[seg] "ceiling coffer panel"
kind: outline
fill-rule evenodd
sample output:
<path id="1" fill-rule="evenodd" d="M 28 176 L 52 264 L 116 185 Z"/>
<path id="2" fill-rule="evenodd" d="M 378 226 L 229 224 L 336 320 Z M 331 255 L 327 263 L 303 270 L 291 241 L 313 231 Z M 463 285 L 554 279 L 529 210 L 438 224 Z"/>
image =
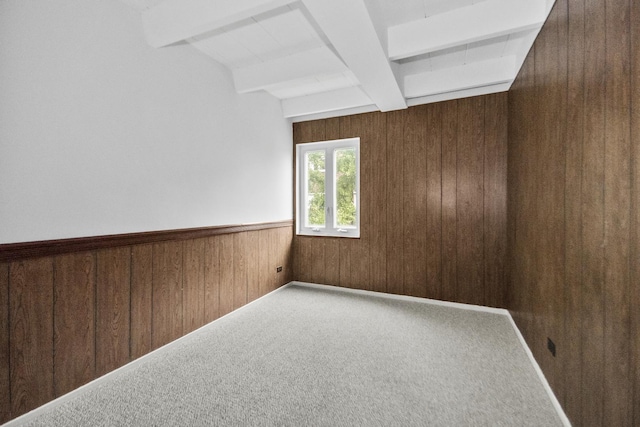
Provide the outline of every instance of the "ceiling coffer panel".
<path id="1" fill-rule="evenodd" d="M 420 104 L 508 90 L 553 5 L 555 0 L 121 0 L 140 11 L 142 24 L 148 43 L 157 49 L 179 42 L 188 42 L 204 54 L 229 68 L 238 94 L 264 90 L 282 101 L 283 115 L 297 121 L 313 118 L 338 116 L 355 111 L 388 111 Z"/>

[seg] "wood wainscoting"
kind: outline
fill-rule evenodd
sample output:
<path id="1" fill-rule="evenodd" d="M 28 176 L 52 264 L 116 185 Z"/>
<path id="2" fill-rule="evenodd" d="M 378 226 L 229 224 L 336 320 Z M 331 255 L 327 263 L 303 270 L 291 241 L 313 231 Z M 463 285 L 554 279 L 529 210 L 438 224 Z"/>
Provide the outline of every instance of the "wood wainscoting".
<path id="1" fill-rule="evenodd" d="M 496 94 L 414 107 L 405 110 L 386 113 L 373 113 L 294 124 L 294 144 L 352 137 L 361 137 L 361 239 L 294 236 L 294 279 L 304 281 L 497 307 L 505 307 L 506 288 L 505 265 L 506 257 L 507 93 Z"/>
<path id="2" fill-rule="evenodd" d="M 292 280 L 291 249 L 293 230 L 291 221 L 284 222 L 171 231 L 20 244 L 0 245 L 0 424 L 39 406 L 188 333 Z"/>

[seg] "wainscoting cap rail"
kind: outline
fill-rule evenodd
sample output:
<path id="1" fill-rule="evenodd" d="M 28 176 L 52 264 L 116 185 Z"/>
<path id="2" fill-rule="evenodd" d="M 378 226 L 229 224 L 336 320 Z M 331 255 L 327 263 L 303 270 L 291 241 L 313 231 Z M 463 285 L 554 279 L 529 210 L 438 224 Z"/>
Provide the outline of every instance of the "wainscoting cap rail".
<path id="1" fill-rule="evenodd" d="M 283 221 L 193 228 L 110 235 L 52 240 L 25 242 L 5 244 L 0 244 L 0 262 L 9 262 L 24 259 L 64 254 L 69 253 L 153 243 L 175 240 L 182 240 L 202 238 L 217 235 L 276 228 L 293 227 L 293 220 L 283 220 Z"/>

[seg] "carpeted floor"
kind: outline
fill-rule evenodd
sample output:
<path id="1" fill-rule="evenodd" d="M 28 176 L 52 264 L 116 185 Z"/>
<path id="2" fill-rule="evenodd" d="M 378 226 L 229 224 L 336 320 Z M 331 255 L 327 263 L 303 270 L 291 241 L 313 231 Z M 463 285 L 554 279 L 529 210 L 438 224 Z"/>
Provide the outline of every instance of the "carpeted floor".
<path id="1" fill-rule="evenodd" d="M 15 420 L 10 425 L 49 426 L 169 426 L 249 425 L 388 426 L 395 425 L 466 426 L 555 426 L 563 423 L 506 315 L 453 308 L 411 299 L 388 298 L 381 295 L 348 292 L 337 289 L 289 285 L 85 387 L 80 391 Z"/>

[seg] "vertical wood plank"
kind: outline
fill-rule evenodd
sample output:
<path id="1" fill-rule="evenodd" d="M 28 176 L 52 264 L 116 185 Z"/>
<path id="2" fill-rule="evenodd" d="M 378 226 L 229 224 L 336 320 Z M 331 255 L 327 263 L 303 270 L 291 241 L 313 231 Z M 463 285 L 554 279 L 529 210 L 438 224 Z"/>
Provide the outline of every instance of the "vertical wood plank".
<path id="1" fill-rule="evenodd" d="M 268 248 L 269 258 L 268 262 L 272 269 L 277 266 L 281 265 L 282 259 L 280 250 L 280 246 L 282 241 L 282 229 L 271 229 L 268 242 L 269 246 Z M 278 288 L 285 280 L 282 275 L 282 273 L 278 273 L 277 271 L 271 270 L 270 279 L 270 285 L 266 292 L 270 292 Z M 283 272 L 285 272 L 285 267 L 283 264 Z"/>
<path id="2" fill-rule="evenodd" d="M 630 390 L 629 344 L 630 340 L 629 263 L 629 234 L 631 185 L 630 166 L 630 124 L 631 94 L 630 87 L 629 0 L 606 0 L 606 28 L 605 133 L 606 137 L 604 175 L 604 225 L 605 288 L 604 293 L 604 360 L 604 420 L 607 425 L 631 425 L 632 418 L 628 398 Z"/>
<path id="3" fill-rule="evenodd" d="M 351 265 L 352 271 L 352 282 L 358 289 L 372 290 L 372 266 L 371 262 L 372 224 L 372 214 L 373 208 L 372 201 L 373 191 L 372 187 L 373 175 L 373 167 L 372 160 L 374 148 L 373 135 L 371 130 L 374 126 L 374 119 L 378 113 L 369 113 L 350 117 L 351 120 L 342 120 L 345 125 L 341 125 L 341 131 L 345 133 L 345 138 L 361 135 L 360 148 L 360 173 L 361 177 L 360 188 L 360 240 L 352 248 L 352 253 L 357 261 Z"/>
<path id="4" fill-rule="evenodd" d="M 426 221 L 426 297 L 442 300 L 442 121 L 442 103 L 432 104 L 427 107 L 426 156 L 427 162 L 426 166 L 427 198 Z"/>
<path id="5" fill-rule="evenodd" d="M 132 359 L 136 359 L 153 350 L 152 339 L 153 327 L 153 245 L 136 245 L 131 248 L 131 327 L 130 337 L 131 336 L 130 350 Z"/>
<path id="6" fill-rule="evenodd" d="M 370 241 L 370 273 L 371 290 L 379 292 L 387 292 L 387 273 L 386 269 L 387 241 L 386 225 L 388 204 L 386 199 L 387 193 L 387 165 L 386 116 L 381 113 L 370 114 L 371 124 L 365 124 L 366 138 L 370 146 L 370 155 L 368 156 L 371 160 L 366 163 L 369 198 L 369 228 L 368 233 Z"/>
<path id="7" fill-rule="evenodd" d="M 274 232 L 271 242 L 272 265 L 283 267 L 283 271 L 274 275 L 273 290 L 287 283 L 291 280 L 289 274 L 287 273 L 291 268 L 291 262 L 290 243 L 293 238 L 293 233 L 291 228 L 278 228 L 278 229 L 272 231 Z"/>
<path id="8" fill-rule="evenodd" d="M 284 275 L 280 275 L 281 279 L 277 285 L 278 287 L 287 283 L 293 280 L 292 271 L 292 253 L 291 249 L 294 236 L 294 230 L 290 226 L 285 228 L 279 229 L 280 245 L 281 260 L 283 268 Z"/>
<path id="9" fill-rule="evenodd" d="M 131 296 L 130 292 L 131 280 L 131 247 L 124 247 L 97 251 L 96 317 L 96 377 L 103 375 L 127 363 L 130 359 L 130 320 L 131 308 L 130 304 Z"/>
<path id="10" fill-rule="evenodd" d="M 221 281 L 220 268 L 220 236 L 213 236 L 206 239 L 205 256 L 205 293 L 204 300 L 205 322 L 210 322 L 220 317 L 220 285 Z"/>
<path id="11" fill-rule="evenodd" d="M 404 196 L 404 155 L 404 124 L 409 110 L 401 110 L 387 113 L 387 172 L 386 176 L 387 186 L 387 216 L 386 220 L 387 232 L 387 259 L 386 263 L 387 281 L 387 291 L 396 294 L 403 294 L 404 272 Z"/>
<path id="12" fill-rule="evenodd" d="M 90 381 L 95 378 L 95 361 L 96 349 L 95 345 L 96 299 L 96 262 L 94 253 L 87 252 L 83 253 L 59 256 L 55 258 L 54 292 L 54 387 L 56 398 Z"/>
<path id="13" fill-rule="evenodd" d="M 338 238 L 326 238 L 324 247 L 325 259 L 325 263 L 324 284 L 336 286 L 340 286 L 340 264 L 341 260 L 340 253 L 340 243 Z"/>
<path id="14" fill-rule="evenodd" d="M 271 285 L 268 289 L 268 292 L 273 291 L 286 282 L 286 268 L 285 261 L 283 258 L 282 246 L 284 239 L 284 229 L 272 229 L 270 234 L 269 243 L 269 262 L 272 267 L 271 274 Z M 281 265 L 283 266 L 283 272 L 278 273 L 275 268 Z"/>
<path id="15" fill-rule="evenodd" d="M 458 113 L 457 178 L 457 259 L 459 302 L 484 304 L 483 290 L 484 268 L 483 252 L 484 253 L 482 232 L 483 226 L 483 154 L 484 98 L 466 98 L 458 101 Z"/>
<path id="16" fill-rule="evenodd" d="M 183 315 L 183 335 L 193 331 L 205 324 L 205 239 L 190 239 L 184 241 L 183 284 L 183 305 L 182 309 Z"/>
<path id="17" fill-rule="evenodd" d="M 220 277 L 220 288 L 219 293 L 220 297 L 219 306 L 219 310 L 220 316 L 230 313 L 234 308 L 234 239 L 232 234 L 228 234 L 219 236 Z"/>
<path id="18" fill-rule="evenodd" d="M 301 235 L 295 237 L 295 247 L 296 251 L 295 255 L 296 263 L 296 271 L 295 276 L 297 280 L 304 282 L 313 282 L 313 276 L 312 271 L 313 255 L 312 251 L 314 238 L 307 236 L 299 236 Z"/>
<path id="19" fill-rule="evenodd" d="M 255 300 L 261 296 L 260 289 L 260 281 L 259 244 L 259 231 L 252 231 L 247 233 L 247 298 L 248 302 Z"/>
<path id="20" fill-rule="evenodd" d="M 514 84 L 514 91 L 510 96 L 509 145 L 508 150 L 510 174 L 509 188 L 511 196 L 508 200 L 514 209 L 508 221 L 513 228 L 512 241 L 510 247 L 511 259 L 513 266 L 509 289 L 511 293 L 509 306 L 527 342 L 531 343 L 532 324 L 534 319 L 531 292 L 532 284 L 536 279 L 536 272 L 533 268 L 534 262 L 528 250 L 529 234 L 532 227 L 530 218 L 532 210 L 537 206 L 534 189 L 530 183 L 535 179 L 525 179 L 533 174 L 535 155 L 531 151 L 531 146 L 535 147 L 535 127 L 533 118 L 538 117 L 532 98 L 535 94 L 535 54 L 538 49 L 535 43 L 522 67 L 522 71 Z"/>
<path id="21" fill-rule="evenodd" d="M 272 231 L 273 230 L 260 230 L 258 236 L 258 245 L 259 249 L 258 254 L 258 262 L 259 268 L 258 273 L 259 295 L 262 296 L 267 294 L 273 289 L 277 274 L 276 269 L 278 267 L 271 262 L 270 253 L 270 241 L 276 237 Z"/>
<path id="22" fill-rule="evenodd" d="M 293 237 L 293 230 L 290 228 L 280 228 L 272 230 L 272 236 L 270 240 L 270 262 L 272 266 L 272 287 L 268 290 L 270 291 L 274 290 L 283 285 L 291 281 L 292 277 L 290 273 L 292 264 L 292 257 L 290 248 Z M 276 266 L 282 266 L 283 268 L 282 272 L 276 272 Z"/>
<path id="23" fill-rule="evenodd" d="M 305 282 L 309 282 L 309 270 L 304 268 L 303 268 L 305 256 L 303 242 L 304 238 L 302 236 L 296 235 L 294 239 L 292 248 L 294 255 L 294 267 L 293 265 L 294 271 L 293 272 L 295 280 Z"/>
<path id="24" fill-rule="evenodd" d="M 630 302 L 640 301 L 640 49 L 632 48 L 630 69 L 631 81 L 631 159 L 632 189 L 631 202 L 632 212 L 630 237 L 631 241 L 630 254 L 631 264 L 630 279 Z M 632 369 L 631 376 L 632 383 L 629 397 L 631 402 L 631 410 L 633 414 L 632 425 L 640 425 L 640 311 L 635 307 L 631 312 L 631 357 L 630 364 Z M 630 18 L 631 38 L 631 46 L 640 46 L 640 2 L 631 2 Z"/>
<path id="25" fill-rule="evenodd" d="M 332 118 L 324 120 L 325 127 L 324 132 L 325 130 L 325 140 L 333 140 L 340 139 L 340 118 L 338 117 L 336 118 Z"/>
<path id="26" fill-rule="evenodd" d="M 309 282 L 321 284 L 325 284 L 324 278 L 326 269 L 325 262 L 325 243 L 328 238 L 322 237 L 309 237 L 304 240 L 305 248 L 302 250 L 305 256 L 304 260 L 305 270 L 309 270 L 306 275 Z"/>
<path id="27" fill-rule="evenodd" d="M 536 195 L 537 202 L 546 209 L 536 209 L 535 222 L 535 233 L 532 237 L 534 247 L 546 249 L 536 251 L 538 280 L 535 288 L 538 295 L 536 308 L 538 333 L 545 338 L 549 337 L 557 343 L 564 343 L 562 319 L 564 308 L 564 292 L 559 291 L 563 287 L 564 265 L 564 224 L 565 220 L 564 201 L 565 158 L 561 138 L 564 134 L 562 127 L 566 121 L 564 114 L 566 98 L 564 93 L 566 82 L 562 76 L 561 68 L 566 62 L 566 58 L 560 58 L 560 29 L 566 27 L 566 21 L 562 22 L 562 2 L 558 2 L 552 10 L 544 30 L 540 35 L 540 43 L 535 55 L 537 95 L 539 99 L 539 119 L 547 125 L 538 127 L 539 137 L 536 148 L 539 161 L 537 166 Z M 558 396 L 562 399 L 564 384 L 561 379 L 562 374 L 558 361 L 547 351 L 544 339 L 538 339 L 534 350 L 552 388 Z"/>
<path id="28" fill-rule="evenodd" d="M 427 114 L 426 106 L 420 106 L 409 109 L 405 125 L 404 134 L 405 140 L 403 186 L 404 205 L 403 220 L 404 228 L 403 232 L 404 240 L 404 292 L 408 295 L 420 297 L 426 297 L 426 282 L 427 278 L 426 265 L 427 247 L 426 243 L 427 203 L 427 174 L 426 127 L 425 123 Z"/>
<path id="29" fill-rule="evenodd" d="M 458 118 L 458 104 L 455 100 L 442 103 L 443 115 L 442 142 L 442 222 L 442 296 L 444 300 L 454 301 L 458 295 L 457 282 L 457 202 L 457 140 Z"/>
<path id="30" fill-rule="evenodd" d="M 339 276 L 340 286 L 348 288 L 357 288 L 357 285 L 353 277 L 355 275 L 352 270 L 352 258 L 354 259 L 353 264 L 354 267 L 357 263 L 353 254 L 357 242 L 352 239 L 343 238 L 339 240 L 340 262 L 340 274 Z"/>
<path id="31" fill-rule="evenodd" d="M 581 418 L 582 408 L 581 377 L 582 373 L 581 354 L 582 343 L 580 330 L 582 325 L 581 314 L 582 272 L 581 256 L 582 252 L 582 214 L 581 210 L 582 182 L 582 144 L 584 137 L 584 95 L 583 88 L 584 55 L 570 54 L 568 58 L 568 88 L 567 109 L 568 113 L 565 139 L 566 143 L 565 206 L 565 281 L 567 289 L 566 296 L 565 339 L 566 355 L 563 366 L 565 388 L 567 392 L 562 406 L 570 420 L 576 425 Z M 584 0 L 568 0 L 568 52 L 584 52 Z"/>
<path id="32" fill-rule="evenodd" d="M 506 178 L 507 172 L 507 131 L 506 126 L 508 118 L 506 95 L 505 93 L 487 96 L 485 102 L 484 201 L 484 251 L 485 275 L 484 280 L 486 304 L 493 307 L 504 307 L 506 286 L 505 281 L 506 236 L 507 220 L 506 212 L 507 186 Z"/>
<path id="33" fill-rule="evenodd" d="M 603 295 L 604 271 L 604 200 L 605 114 L 604 108 L 605 64 L 605 2 L 597 0 L 585 0 L 585 46 L 585 77 L 584 81 L 585 107 L 583 158 L 582 206 L 583 254 L 582 260 L 583 276 L 582 301 L 582 388 L 583 394 L 582 417 L 579 422 L 583 425 L 602 425 L 604 413 L 604 305 Z"/>
<path id="34" fill-rule="evenodd" d="M 556 153 L 558 157 L 556 169 L 559 182 L 556 186 L 558 204 L 562 206 L 559 210 L 561 214 L 554 232 L 564 236 L 558 259 L 563 261 L 556 263 L 554 287 L 553 291 L 560 295 L 555 304 L 553 315 L 556 338 L 563 342 L 562 350 L 566 350 L 566 344 L 569 340 L 566 329 L 568 299 L 570 290 L 566 285 L 565 279 L 567 262 L 566 258 L 567 252 L 566 248 L 567 240 L 566 232 L 567 206 L 566 194 L 567 166 L 566 152 L 567 148 L 566 140 L 569 114 L 568 99 L 569 48 L 568 43 L 568 0 L 558 0 L 554 12 L 554 18 L 557 28 L 557 71 L 555 87 L 559 88 L 556 94 L 557 101 L 559 106 L 556 119 L 557 127 L 555 136 L 557 149 Z M 566 395 L 572 391 L 566 387 L 564 366 L 572 355 L 564 351 L 560 351 L 557 355 L 555 366 L 555 387 L 554 392 L 562 405 L 566 400 Z"/>
<path id="35" fill-rule="evenodd" d="M 4 263 L 0 263 L 0 423 L 5 423 L 11 418 L 10 379 L 10 345 L 9 322 L 9 264 Z"/>
<path id="36" fill-rule="evenodd" d="M 246 304 L 247 302 L 247 232 L 242 232 L 233 234 L 233 246 L 234 250 L 233 255 L 234 278 L 233 285 L 233 308 L 234 310 Z"/>
<path id="37" fill-rule="evenodd" d="M 523 214 L 525 229 L 523 233 L 524 243 L 532 267 L 528 274 L 527 287 L 527 304 L 531 315 L 530 330 L 532 337 L 530 348 L 542 371 L 553 381 L 552 360 L 541 337 L 548 337 L 552 332 L 548 324 L 549 304 L 546 293 L 549 289 L 549 285 L 546 281 L 550 278 L 546 271 L 540 271 L 545 265 L 547 254 L 535 249 L 547 242 L 547 230 L 539 229 L 548 210 L 549 216 L 553 216 L 554 207 L 548 205 L 552 196 L 544 187 L 550 183 L 547 176 L 551 171 L 553 158 L 546 150 L 549 146 L 549 140 L 555 123 L 551 122 L 548 126 L 533 126 L 525 150 L 525 157 L 531 160 L 533 164 L 527 169 L 526 176 L 530 177 L 525 188 L 527 208 Z M 553 54 L 549 51 L 552 28 L 546 24 L 540 32 L 533 58 L 535 73 L 535 86 L 532 93 L 534 100 L 527 109 L 528 114 L 534 114 L 545 122 L 552 116 L 551 108 L 545 108 L 545 104 L 550 101 L 551 72 L 550 67 Z M 536 208 L 538 204 L 549 208 L 545 209 Z"/>
<path id="38" fill-rule="evenodd" d="M 541 328 L 539 326 L 543 319 L 541 315 L 539 306 L 543 303 L 543 298 L 538 291 L 537 285 L 539 281 L 538 260 L 538 253 L 532 249 L 536 231 L 538 211 L 536 208 L 540 190 L 538 183 L 539 177 L 539 171 L 535 168 L 540 162 L 537 146 L 540 135 L 540 130 L 536 123 L 529 123 L 525 122 L 527 134 L 524 135 L 524 147 L 521 154 L 522 163 L 518 166 L 522 169 L 520 173 L 526 177 L 534 177 L 525 181 L 518 190 L 522 193 L 522 208 L 517 219 L 522 261 L 527 267 L 518 278 L 523 288 L 522 297 L 524 316 L 526 323 L 525 336 L 530 344 L 531 351 L 540 359 L 547 356 L 540 351 L 543 347 Z M 539 67 L 537 63 L 538 53 L 542 48 L 536 45 L 531 51 L 530 61 L 531 87 L 527 97 L 537 97 L 537 85 L 539 79 L 536 72 Z M 529 116 L 539 117 L 542 106 L 529 100 L 523 111 Z"/>
<path id="39" fill-rule="evenodd" d="M 152 347 L 156 349 L 180 337 L 183 331 L 182 292 L 182 276 L 183 254 L 182 242 L 166 242 L 153 245 L 153 311 L 152 316 L 153 320 Z"/>
<path id="40" fill-rule="evenodd" d="M 10 284 L 9 295 L 10 317 L 10 354 L 11 384 L 11 416 L 17 417 L 55 398 L 53 376 L 53 309 L 54 305 L 53 288 L 53 258 L 38 259 L 12 263 L 10 267 Z"/>

